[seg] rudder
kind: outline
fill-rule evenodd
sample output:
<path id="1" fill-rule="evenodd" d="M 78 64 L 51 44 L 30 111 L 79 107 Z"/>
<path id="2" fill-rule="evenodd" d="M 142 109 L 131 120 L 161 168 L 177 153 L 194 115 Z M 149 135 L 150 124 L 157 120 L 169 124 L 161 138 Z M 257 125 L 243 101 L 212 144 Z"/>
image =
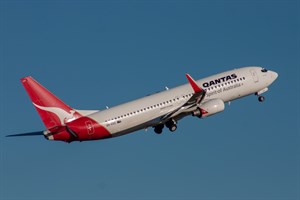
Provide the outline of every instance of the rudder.
<path id="1" fill-rule="evenodd" d="M 82 116 L 76 111 L 62 101 L 30 76 L 27 77 L 21 78 L 21 81 L 31 100 L 42 120 L 45 125 L 49 130 L 60 127 L 65 125 L 66 122 L 70 122 Z"/>

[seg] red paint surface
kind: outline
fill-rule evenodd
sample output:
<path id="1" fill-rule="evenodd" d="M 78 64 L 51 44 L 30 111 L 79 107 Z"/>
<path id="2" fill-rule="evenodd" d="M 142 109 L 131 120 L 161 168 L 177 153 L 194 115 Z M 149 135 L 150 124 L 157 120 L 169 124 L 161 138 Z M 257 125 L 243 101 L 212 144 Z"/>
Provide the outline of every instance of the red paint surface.
<path id="1" fill-rule="evenodd" d="M 53 107 L 60 108 L 69 113 L 73 109 L 67 105 L 44 87 L 31 77 L 30 76 L 28 77 L 22 78 L 21 81 L 29 96 L 32 102 L 40 106 L 47 107 Z M 62 125 L 60 120 L 59 119 L 56 114 L 46 111 L 40 109 L 36 107 L 36 109 L 40 116 L 47 129 L 50 129 Z M 75 119 L 81 117 L 79 113 L 75 111 L 74 116 Z"/>
<path id="2" fill-rule="evenodd" d="M 66 125 L 75 132 L 78 136 L 77 140 L 81 141 L 86 140 L 94 140 L 107 138 L 111 137 L 111 135 L 107 129 L 102 126 L 94 120 L 90 118 L 86 117 L 82 117 L 78 119 L 68 123 Z"/>
<path id="3" fill-rule="evenodd" d="M 68 131 L 66 126 L 62 126 L 50 134 L 53 138 L 53 140 L 65 141 L 66 142 L 78 141 L 95 140 L 109 138 L 111 137 L 111 135 L 107 129 L 106 129 L 95 121 L 87 117 L 82 117 L 78 119 L 73 121 L 66 124 L 70 130 L 71 129 L 77 136 L 78 137 L 75 137 L 71 134 Z"/>
<path id="4" fill-rule="evenodd" d="M 189 74 L 186 74 L 186 76 L 195 93 L 199 93 L 203 91 L 202 90 L 193 79 Z"/>
<path id="5" fill-rule="evenodd" d="M 51 136 L 53 136 L 53 140 L 55 140 L 69 142 L 75 141 L 73 137 L 72 139 L 72 136 L 65 130 L 63 131 L 62 131 L 58 133 L 55 133 Z"/>
<path id="6" fill-rule="evenodd" d="M 200 107 L 202 115 L 205 115 L 209 113 L 205 110 L 201 108 Z"/>

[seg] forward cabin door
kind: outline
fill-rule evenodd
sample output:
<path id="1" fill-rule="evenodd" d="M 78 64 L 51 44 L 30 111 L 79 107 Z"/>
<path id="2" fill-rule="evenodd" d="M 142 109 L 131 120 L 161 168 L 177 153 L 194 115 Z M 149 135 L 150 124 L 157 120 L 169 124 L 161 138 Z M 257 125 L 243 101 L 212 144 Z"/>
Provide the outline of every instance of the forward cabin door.
<path id="1" fill-rule="evenodd" d="M 259 81 L 258 76 L 255 70 L 250 70 L 250 72 L 252 76 L 254 83 L 257 83 Z"/>

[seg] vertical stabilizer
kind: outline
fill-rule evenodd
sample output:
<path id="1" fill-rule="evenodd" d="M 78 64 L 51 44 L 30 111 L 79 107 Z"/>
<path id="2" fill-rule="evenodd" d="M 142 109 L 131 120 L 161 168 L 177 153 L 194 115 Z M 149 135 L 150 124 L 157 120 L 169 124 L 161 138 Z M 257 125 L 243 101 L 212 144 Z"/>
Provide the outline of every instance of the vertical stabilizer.
<path id="1" fill-rule="evenodd" d="M 42 120 L 45 125 L 49 130 L 55 128 L 66 125 L 64 124 L 74 120 L 82 116 L 78 112 L 67 105 L 53 94 L 35 80 L 30 76 L 20 79 L 29 96 L 32 102 L 40 116 Z"/>

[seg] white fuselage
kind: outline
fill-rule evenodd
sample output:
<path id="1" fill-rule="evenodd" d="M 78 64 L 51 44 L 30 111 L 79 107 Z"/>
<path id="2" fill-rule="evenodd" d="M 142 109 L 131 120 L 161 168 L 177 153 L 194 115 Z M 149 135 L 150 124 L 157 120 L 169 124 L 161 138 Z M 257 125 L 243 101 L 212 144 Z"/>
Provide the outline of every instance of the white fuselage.
<path id="1" fill-rule="evenodd" d="M 195 93 L 189 83 L 183 85 L 148 96 L 126 103 L 89 115 L 90 118 L 96 121 L 108 130 L 113 137 L 121 135 L 156 125 L 162 123 L 158 118 L 163 115 L 168 113 L 186 103 L 188 99 Z M 213 99 L 220 99 L 224 102 L 230 101 L 249 95 L 265 91 L 268 86 L 277 78 L 278 74 L 272 71 L 262 72 L 262 67 L 246 67 L 242 68 L 236 69 L 217 74 L 197 81 L 195 82 L 207 92 L 201 104 Z M 178 120 L 185 116 L 190 115 L 192 110 L 196 109 L 196 106 L 176 115 L 173 119 L 177 121 Z"/>

